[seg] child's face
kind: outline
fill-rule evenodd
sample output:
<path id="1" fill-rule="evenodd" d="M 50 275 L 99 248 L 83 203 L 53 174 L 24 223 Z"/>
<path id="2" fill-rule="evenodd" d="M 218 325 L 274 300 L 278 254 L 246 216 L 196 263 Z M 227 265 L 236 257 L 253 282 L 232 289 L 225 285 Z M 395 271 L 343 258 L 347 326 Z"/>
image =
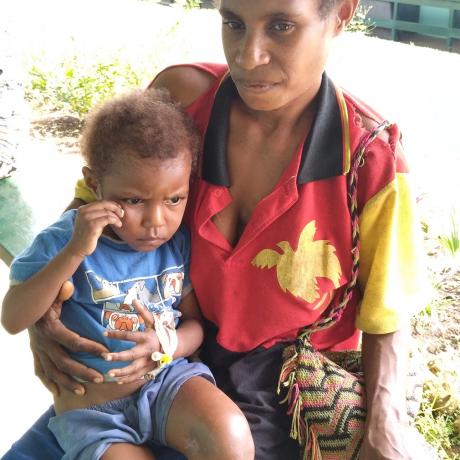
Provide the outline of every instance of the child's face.
<path id="1" fill-rule="evenodd" d="M 127 243 L 134 249 L 138 251 L 150 251 L 156 249 L 171 238 L 177 230 L 182 220 L 188 198 L 191 167 L 191 153 L 186 150 L 173 159 L 134 159 L 129 161 L 130 156 L 126 156 L 126 160 L 116 163 L 99 182 L 99 197 L 106 200 L 112 200 L 120 204 L 124 211 L 121 228 L 110 226 L 105 233 L 115 236 Z"/>

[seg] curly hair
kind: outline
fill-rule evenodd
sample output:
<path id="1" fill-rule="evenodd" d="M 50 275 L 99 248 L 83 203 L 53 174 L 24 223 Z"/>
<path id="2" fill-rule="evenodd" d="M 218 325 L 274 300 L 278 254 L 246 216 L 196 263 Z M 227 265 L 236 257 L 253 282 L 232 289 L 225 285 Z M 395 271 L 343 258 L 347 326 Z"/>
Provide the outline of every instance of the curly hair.
<path id="1" fill-rule="evenodd" d="M 117 160 L 123 159 L 128 155 L 132 155 L 140 159 L 174 159 L 187 149 L 192 155 L 192 169 L 196 163 L 200 143 L 200 139 L 192 121 L 179 104 L 174 101 L 166 90 L 150 89 L 135 91 L 110 100 L 94 110 L 90 114 L 86 119 L 80 142 L 82 154 L 88 166 L 98 178 L 102 178 Z"/>

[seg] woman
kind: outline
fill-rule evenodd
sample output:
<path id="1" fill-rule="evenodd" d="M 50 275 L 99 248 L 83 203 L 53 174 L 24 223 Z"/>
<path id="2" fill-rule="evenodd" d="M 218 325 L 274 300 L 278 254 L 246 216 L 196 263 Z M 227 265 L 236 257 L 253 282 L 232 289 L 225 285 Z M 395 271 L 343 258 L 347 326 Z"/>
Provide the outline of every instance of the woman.
<path id="1" fill-rule="evenodd" d="M 221 389 L 242 409 L 251 427 L 258 459 L 298 458 L 298 447 L 288 436 L 290 422 L 275 393 L 281 362 L 281 352 L 287 342 L 294 340 L 300 328 L 317 320 L 326 309 L 338 302 L 350 276 L 351 224 L 348 210 L 346 180 L 350 159 L 361 138 L 381 121 L 373 111 L 337 89 L 323 72 L 332 39 L 342 32 L 353 16 L 358 0 L 221 0 L 223 45 L 231 77 L 226 77 L 226 67 L 215 65 L 180 66 L 165 69 L 151 85 L 166 88 L 185 106 L 205 136 L 200 179 L 196 181 L 189 216 L 192 238 L 192 280 L 208 327 L 201 357 L 211 368 Z M 317 349 L 348 349 L 358 347 L 361 329 L 368 409 L 365 432 L 360 459 L 410 459 L 404 440 L 405 415 L 401 369 L 405 358 L 405 324 L 415 302 L 417 266 L 411 196 L 407 187 L 405 163 L 400 150 L 398 130 L 393 126 L 372 142 L 359 176 L 358 207 L 360 215 L 362 261 L 359 285 L 338 324 L 311 337 Z M 100 376 L 71 362 L 54 342 L 100 354 L 103 350 L 61 329 L 58 304 L 31 333 L 38 374 L 50 389 L 60 385 L 81 393 L 85 387 L 68 376 L 73 375 L 92 382 Z M 117 356 L 137 360 L 117 375 L 129 382 L 152 370 L 148 341 L 139 343 L 130 356 Z M 24 455 L 31 443 L 45 443 L 44 449 L 50 449 L 51 441 L 45 429 L 48 412 L 26 436 L 38 433 L 39 438 L 23 438 L 5 458 L 37 458 Z M 326 248 L 319 259 L 312 258 L 308 245 L 321 243 Z M 45 458 L 60 458 L 57 449 Z M 89 198 L 82 192 L 76 197 L 85 201 Z"/>

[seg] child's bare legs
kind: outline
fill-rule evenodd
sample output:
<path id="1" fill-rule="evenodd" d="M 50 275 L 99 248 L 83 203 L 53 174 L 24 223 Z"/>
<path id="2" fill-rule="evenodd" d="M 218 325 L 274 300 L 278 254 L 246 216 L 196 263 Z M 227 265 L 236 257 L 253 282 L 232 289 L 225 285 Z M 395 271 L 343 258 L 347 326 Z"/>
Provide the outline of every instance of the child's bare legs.
<path id="1" fill-rule="evenodd" d="M 254 460 L 254 445 L 249 426 L 242 412 L 227 396 L 208 381 L 201 377 L 193 377 L 182 385 L 171 406 L 166 425 L 166 441 L 169 446 L 179 451 L 190 460 Z"/>
<path id="2" fill-rule="evenodd" d="M 115 443 L 110 446 L 100 460 L 123 460 L 127 459 L 144 460 L 155 460 L 155 457 L 152 453 L 147 447 L 126 443 Z"/>

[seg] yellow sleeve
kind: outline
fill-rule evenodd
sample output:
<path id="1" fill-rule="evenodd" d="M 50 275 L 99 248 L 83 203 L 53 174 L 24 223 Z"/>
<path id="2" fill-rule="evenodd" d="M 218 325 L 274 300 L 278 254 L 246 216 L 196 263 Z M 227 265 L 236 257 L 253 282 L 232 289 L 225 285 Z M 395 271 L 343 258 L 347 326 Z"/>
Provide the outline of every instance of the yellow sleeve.
<path id="1" fill-rule="evenodd" d="M 74 198 L 76 198 L 88 203 L 96 200 L 96 198 L 94 194 L 87 186 L 84 180 L 85 179 L 79 179 L 76 184 L 75 187 L 75 194 Z"/>
<path id="2" fill-rule="evenodd" d="M 356 322 L 356 326 L 363 331 L 372 334 L 381 334 L 393 332 L 399 329 L 400 324 L 426 305 L 427 299 L 426 267 L 422 245 L 420 225 L 415 212 L 415 202 L 408 181 L 408 175 L 404 173 L 397 173 L 395 179 L 367 202 L 360 216 L 360 228 L 361 256 L 359 282 L 363 295 Z"/>

